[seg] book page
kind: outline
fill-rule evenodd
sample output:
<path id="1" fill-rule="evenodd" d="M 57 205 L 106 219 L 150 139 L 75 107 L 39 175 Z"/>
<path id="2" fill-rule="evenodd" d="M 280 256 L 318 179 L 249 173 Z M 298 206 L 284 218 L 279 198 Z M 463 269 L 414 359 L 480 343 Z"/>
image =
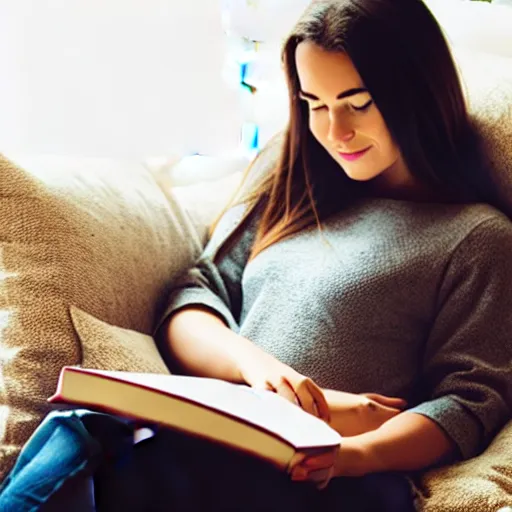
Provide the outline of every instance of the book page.
<path id="1" fill-rule="evenodd" d="M 87 370 L 87 372 L 103 374 L 114 378 L 157 390 L 172 395 L 184 398 L 239 418 L 271 432 L 286 440 L 297 448 L 332 446 L 339 444 L 341 440 L 340 435 L 323 421 L 306 412 L 275 393 L 269 391 L 253 389 L 247 386 L 234 384 L 217 379 L 157 374 L 141 374 L 122 372 L 93 371 Z"/>

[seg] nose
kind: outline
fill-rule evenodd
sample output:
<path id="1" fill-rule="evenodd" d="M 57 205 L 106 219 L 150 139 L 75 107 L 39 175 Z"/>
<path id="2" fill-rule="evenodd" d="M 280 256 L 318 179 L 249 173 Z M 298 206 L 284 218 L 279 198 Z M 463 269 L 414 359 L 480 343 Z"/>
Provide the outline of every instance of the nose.
<path id="1" fill-rule="evenodd" d="M 355 136 L 355 132 L 352 126 L 346 121 L 341 120 L 338 116 L 331 116 L 330 121 L 329 129 L 327 138 L 331 143 L 335 144 L 339 142 L 348 142 Z"/>

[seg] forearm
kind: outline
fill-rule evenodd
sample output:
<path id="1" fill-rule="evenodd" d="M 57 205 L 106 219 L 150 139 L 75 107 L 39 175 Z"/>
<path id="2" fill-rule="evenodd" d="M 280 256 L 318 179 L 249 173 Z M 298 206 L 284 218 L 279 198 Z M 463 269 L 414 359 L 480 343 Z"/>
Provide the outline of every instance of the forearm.
<path id="1" fill-rule="evenodd" d="M 352 437 L 344 439 L 341 446 L 336 471 L 337 476 L 358 476 L 370 473 L 390 471 L 410 471 L 424 469 L 443 460 L 453 453 L 456 449 L 453 443 L 440 426 L 432 420 L 419 414 L 404 412 L 389 420 L 376 430 Z"/>
<path id="2" fill-rule="evenodd" d="M 215 314 L 199 306 L 182 309 L 172 316 L 170 320 L 164 323 L 160 333 L 172 359 L 186 374 L 204 377 L 216 378 L 237 383 L 243 382 L 239 369 L 239 362 L 242 358 L 249 357 L 256 352 L 262 353 L 255 345 L 245 338 L 237 334 L 225 325 L 223 321 Z"/>

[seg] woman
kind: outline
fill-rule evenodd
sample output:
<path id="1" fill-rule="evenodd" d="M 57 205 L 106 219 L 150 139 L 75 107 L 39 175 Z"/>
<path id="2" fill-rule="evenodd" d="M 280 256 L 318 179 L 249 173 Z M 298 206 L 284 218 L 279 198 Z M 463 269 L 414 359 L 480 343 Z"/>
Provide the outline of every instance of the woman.
<path id="1" fill-rule="evenodd" d="M 189 373 L 266 386 L 324 418 L 328 409 L 321 387 L 359 393 L 369 390 L 405 399 L 411 408 L 387 421 L 378 429 L 345 439 L 336 458 L 296 460 L 290 472 L 294 480 L 326 478 L 392 471 L 407 472 L 478 454 L 510 416 L 511 396 L 511 270 L 507 255 L 512 246 L 512 228 L 507 218 L 485 203 L 499 207 L 488 173 L 482 167 L 452 55 L 438 25 L 421 0 L 337 0 L 312 2 L 285 43 L 283 57 L 289 88 L 291 114 L 279 164 L 243 203 L 250 205 L 245 219 L 214 258 L 205 257 L 172 299 L 163 328 L 166 347 L 174 363 Z"/>
<path id="2" fill-rule="evenodd" d="M 253 510 L 306 510 L 340 506 L 344 511 L 413 510 L 406 473 L 473 456 L 481 451 L 510 416 L 511 394 L 512 269 L 507 260 L 512 247 L 512 227 L 499 208 L 489 176 L 481 164 L 453 60 L 439 26 L 421 0 L 330 0 L 312 2 L 284 44 L 283 59 L 289 87 L 291 113 L 278 165 L 241 199 L 245 216 L 218 251 L 210 247 L 173 293 L 158 332 L 159 346 L 173 370 L 269 388 L 325 420 L 346 436 L 335 456 L 296 456 L 286 476 L 251 460 L 209 444 L 164 431 L 136 446 L 128 463 L 105 463 L 95 475 L 97 510 Z M 359 430 L 346 433 L 346 404 L 368 390 L 375 392 L 365 401 L 378 420 L 361 423 Z M 233 208 L 223 216 L 212 238 L 233 221 Z"/>

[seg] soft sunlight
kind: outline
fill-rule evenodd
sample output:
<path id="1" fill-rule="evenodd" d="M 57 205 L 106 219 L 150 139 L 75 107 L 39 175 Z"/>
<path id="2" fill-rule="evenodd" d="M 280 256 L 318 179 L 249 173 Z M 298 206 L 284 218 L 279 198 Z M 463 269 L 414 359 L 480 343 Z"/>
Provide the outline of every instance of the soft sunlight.
<path id="1" fill-rule="evenodd" d="M 8 347 L 3 344 L 0 344 L 0 369 L 4 364 L 8 363 L 13 359 L 14 359 L 19 351 L 19 347 Z M 12 320 L 13 312 L 6 310 L 0 310 L 0 339 L 3 339 L 3 332 L 8 328 L 9 324 Z M 0 279 L 4 279 L 5 273 L 0 275 Z M 1 373 L 0 376 L 1 379 Z"/>
<path id="2" fill-rule="evenodd" d="M 3 70 L 0 85 L 0 137 L 3 151 L 37 154 L 62 154 L 129 158 L 171 154 L 175 151 L 212 153 L 234 148 L 238 142 L 240 125 L 238 117 L 236 91 L 230 90 L 222 77 L 224 50 L 220 0 L 188 0 L 184 2 L 165 0 L 54 0 L 50 3 L 27 0 L 0 1 L 0 64 Z"/>

